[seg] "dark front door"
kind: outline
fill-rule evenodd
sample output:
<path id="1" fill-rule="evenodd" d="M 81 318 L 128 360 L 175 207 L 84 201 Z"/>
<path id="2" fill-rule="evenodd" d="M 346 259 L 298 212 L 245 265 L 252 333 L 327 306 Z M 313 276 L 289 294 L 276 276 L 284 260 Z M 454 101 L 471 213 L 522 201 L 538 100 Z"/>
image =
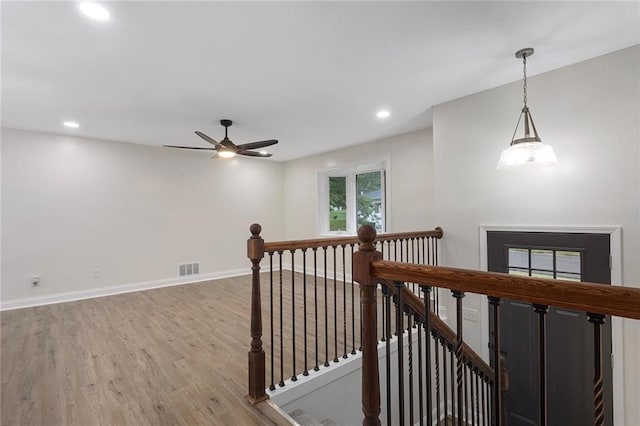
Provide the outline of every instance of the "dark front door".
<path id="1" fill-rule="evenodd" d="M 610 240 L 608 234 L 520 232 L 504 232 L 492 231 L 487 234 L 488 271 L 536 277 L 610 284 Z M 553 426 L 593 425 L 593 325 L 587 321 L 587 313 L 550 307 L 547 317 L 547 351 L 548 425 Z M 538 404 L 539 400 L 537 327 L 538 318 L 531 304 L 510 300 L 503 300 L 500 311 L 501 352 L 507 361 L 510 383 L 510 388 L 507 394 L 507 420 L 509 426 L 539 425 Z M 605 378 L 605 424 L 613 425 L 612 408 L 611 335 L 610 317 L 603 328 L 603 363 Z M 491 334 L 495 325 L 490 324 Z"/>

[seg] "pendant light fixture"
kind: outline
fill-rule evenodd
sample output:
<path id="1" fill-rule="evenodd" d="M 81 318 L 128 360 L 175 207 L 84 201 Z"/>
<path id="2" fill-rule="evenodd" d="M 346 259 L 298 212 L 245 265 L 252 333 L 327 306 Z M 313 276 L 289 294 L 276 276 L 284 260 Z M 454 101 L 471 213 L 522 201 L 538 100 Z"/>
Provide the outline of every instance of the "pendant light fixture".
<path id="1" fill-rule="evenodd" d="M 516 52 L 515 57 L 523 59 L 523 82 L 524 104 L 515 129 L 510 146 L 502 152 L 497 167 L 498 170 L 508 170 L 524 166 L 544 166 L 556 164 L 557 160 L 554 152 L 551 146 L 542 143 L 537 131 L 527 104 L 527 71 L 526 64 L 527 58 L 535 53 L 533 48 L 525 48 Z M 523 125 L 523 137 L 516 139 L 516 135 L 522 121 Z"/>

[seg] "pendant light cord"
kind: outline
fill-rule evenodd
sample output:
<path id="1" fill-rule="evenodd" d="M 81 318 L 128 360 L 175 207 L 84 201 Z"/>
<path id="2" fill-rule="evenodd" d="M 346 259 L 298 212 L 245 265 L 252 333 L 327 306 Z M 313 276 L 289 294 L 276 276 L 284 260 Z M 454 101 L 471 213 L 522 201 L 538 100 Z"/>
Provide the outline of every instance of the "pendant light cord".
<path id="1" fill-rule="evenodd" d="M 527 55 L 523 55 L 523 90 L 524 96 L 523 101 L 524 99 L 524 106 L 526 109 L 527 105 L 527 76 L 526 71 L 527 73 L 526 60 Z"/>

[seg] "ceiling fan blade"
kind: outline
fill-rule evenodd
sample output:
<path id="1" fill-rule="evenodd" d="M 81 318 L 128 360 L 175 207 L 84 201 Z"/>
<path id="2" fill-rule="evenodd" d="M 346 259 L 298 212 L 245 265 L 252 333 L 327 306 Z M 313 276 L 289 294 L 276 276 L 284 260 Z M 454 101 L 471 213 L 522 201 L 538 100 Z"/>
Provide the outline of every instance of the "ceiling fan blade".
<path id="1" fill-rule="evenodd" d="M 200 150 L 210 150 L 216 151 L 216 148 L 202 147 L 197 147 L 179 146 L 167 145 L 163 145 L 163 147 L 176 148 L 181 149 Z"/>
<path id="2" fill-rule="evenodd" d="M 267 140 L 248 143 L 240 145 L 237 145 L 237 148 L 241 150 L 256 149 L 262 148 L 277 144 L 279 140 L 272 139 L 271 140 Z"/>
<path id="3" fill-rule="evenodd" d="M 221 144 L 200 131 L 195 131 L 196 136 L 197 135 L 206 141 L 217 147 L 219 147 Z"/>
<path id="4" fill-rule="evenodd" d="M 238 153 L 236 154 L 241 155 L 253 157 L 261 157 L 263 158 L 270 157 L 274 154 L 268 153 L 263 153 L 255 151 L 249 151 L 244 150 L 236 152 Z"/>

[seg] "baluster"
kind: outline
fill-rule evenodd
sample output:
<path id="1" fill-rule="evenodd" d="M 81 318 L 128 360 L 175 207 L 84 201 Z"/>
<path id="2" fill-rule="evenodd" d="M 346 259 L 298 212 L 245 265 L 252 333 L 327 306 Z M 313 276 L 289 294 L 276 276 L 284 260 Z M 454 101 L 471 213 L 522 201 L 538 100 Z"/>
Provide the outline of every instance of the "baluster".
<path id="1" fill-rule="evenodd" d="M 292 351 L 293 373 L 291 379 L 293 382 L 297 381 L 296 368 L 296 335 L 295 318 L 296 320 L 295 311 L 295 295 L 296 297 L 295 288 L 295 259 L 294 250 L 291 250 L 291 262 L 292 266 L 291 279 L 291 284 L 292 292 L 291 296 L 292 316 Z"/>
<path id="2" fill-rule="evenodd" d="M 393 240 L 394 246 L 394 261 L 397 261 L 397 239 L 395 239 Z"/>
<path id="3" fill-rule="evenodd" d="M 424 401 L 423 394 L 424 396 L 423 381 L 423 375 L 422 338 L 422 334 L 423 322 L 417 314 L 414 319 L 417 324 L 418 361 L 418 390 L 419 412 L 419 425 L 423 426 L 424 422 Z M 428 351 L 428 344 L 426 348 Z M 426 368 L 429 368 L 428 364 Z"/>
<path id="4" fill-rule="evenodd" d="M 469 425 L 469 409 L 473 410 L 473 379 L 471 382 L 467 381 L 467 371 L 469 374 L 471 377 L 471 373 L 469 370 L 469 364 L 468 366 L 465 359 L 464 370 L 464 423 Z M 473 422 L 473 411 L 471 411 L 471 422 Z"/>
<path id="5" fill-rule="evenodd" d="M 435 370 L 435 378 L 436 400 L 436 423 L 439 424 L 440 420 L 440 366 L 440 350 L 439 352 L 440 347 L 437 333 L 434 329 L 431 333 L 434 341 L 434 348 Z M 434 423 L 428 423 L 431 425 Z"/>
<path id="6" fill-rule="evenodd" d="M 464 292 L 453 290 L 451 295 L 456 299 L 457 331 L 457 338 L 455 354 L 457 363 L 456 374 L 457 396 L 458 403 L 457 410 L 458 424 L 462 425 L 464 407 L 466 399 L 466 395 L 463 395 L 463 356 L 462 352 L 463 342 L 463 310 L 462 299 L 465 295 Z"/>
<path id="7" fill-rule="evenodd" d="M 408 371 L 409 393 L 409 424 L 414 426 L 414 401 L 413 378 L 413 344 L 412 333 L 412 320 L 413 316 L 409 313 L 407 316 L 408 327 L 407 331 L 408 347 Z"/>
<path id="8" fill-rule="evenodd" d="M 429 343 L 428 345 L 430 327 L 430 298 L 431 286 L 422 286 L 421 288 L 424 294 L 425 306 L 424 316 L 425 315 L 424 327 L 426 347 L 425 350 L 426 380 L 426 393 L 427 425 L 432 426 L 432 398 L 431 375 L 431 351 Z M 437 360 L 437 353 L 436 358 Z"/>
<path id="9" fill-rule="evenodd" d="M 468 401 L 467 409 L 469 418 L 472 425 L 476 425 L 475 418 L 475 405 L 476 391 L 474 386 L 475 384 L 475 378 L 473 366 L 468 360 L 467 368 L 469 375 L 468 387 L 470 392 L 470 397 Z"/>
<path id="10" fill-rule="evenodd" d="M 325 335 L 325 359 L 324 366 L 327 367 L 329 366 L 329 353 L 328 355 L 329 348 L 328 337 L 329 339 L 328 316 L 328 293 L 327 289 L 328 285 L 327 280 L 327 247 L 323 247 L 324 273 L 324 303 Z"/>
<path id="11" fill-rule="evenodd" d="M 597 313 L 587 313 L 588 319 L 594 326 L 593 342 L 594 358 L 594 385 L 593 389 L 594 415 L 594 426 L 600 426 L 604 424 L 604 408 L 603 385 L 602 344 L 601 327 L 605 321 L 605 316 Z"/>
<path id="12" fill-rule="evenodd" d="M 251 237 L 247 240 L 247 256 L 250 260 L 252 264 L 251 316 L 250 321 L 251 344 L 248 356 L 249 375 L 248 386 L 248 399 L 250 403 L 255 404 L 268 398 L 265 392 L 265 354 L 262 343 L 262 320 L 261 309 L 260 278 L 260 262 L 264 255 L 264 240 L 260 237 L 261 227 L 258 223 L 250 226 Z"/>
<path id="13" fill-rule="evenodd" d="M 403 293 L 404 283 L 396 281 L 395 284 L 397 296 L 396 317 L 397 318 L 396 325 L 396 331 L 398 338 L 397 344 L 398 350 L 398 389 L 399 405 L 398 403 L 399 411 L 399 425 L 404 425 L 404 370 L 403 365 L 404 361 L 403 348 L 403 334 L 404 330 L 403 309 Z"/>
<path id="14" fill-rule="evenodd" d="M 451 403 L 452 411 L 452 417 L 456 416 L 457 418 L 456 411 L 456 401 L 458 405 L 461 401 L 457 401 L 457 394 L 456 389 L 454 385 L 456 375 L 455 374 L 455 351 L 453 345 L 448 345 L 449 354 L 450 358 L 450 363 L 451 385 L 451 391 L 452 405 Z"/>
<path id="15" fill-rule="evenodd" d="M 317 282 L 317 247 L 313 247 L 314 271 L 314 315 L 315 319 L 314 324 L 315 330 L 315 362 L 314 371 L 319 371 L 319 363 L 318 325 L 318 305 Z"/>
<path id="16" fill-rule="evenodd" d="M 303 257 L 303 310 L 304 320 L 303 322 L 304 334 L 303 338 L 304 342 L 304 367 L 303 376 L 309 376 L 308 365 L 308 356 L 307 321 L 307 282 L 306 259 L 306 255 L 307 249 L 303 247 L 302 251 Z"/>
<path id="17" fill-rule="evenodd" d="M 337 333 L 338 327 L 338 323 L 337 310 L 338 312 L 337 303 L 337 271 L 336 256 L 337 246 L 332 246 L 333 252 L 333 272 L 334 294 L 334 357 L 333 362 L 339 362 L 338 355 L 338 337 Z"/>
<path id="18" fill-rule="evenodd" d="M 476 424 L 479 426 L 480 424 L 480 386 L 479 371 L 477 368 L 474 370 L 475 380 L 475 387 L 476 391 L 475 398 L 475 406 L 476 420 Z"/>
<path id="19" fill-rule="evenodd" d="M 414 241 L 414 239 L 413 237 L 409 239 L 407 243 L 408 245 L 410 240 L 411 248 L 411 263 L 416 263 L 415 260 Z M 415 286 L 417 285 L 414 283 L 412 283 L 412 289 L 413 293 L 416 293 Z"/>
<path id="20" fill-rule="evenodd" d="M 353 265 L 354 245 L 352 244 L 350 245 L 351 253 L 352 264 L 351 287 L 351 308 L 352 330 L 352 349 L 351 354 L 354 355 L 356 354 L 355 337 L 355 296 L 354 287 L 353 269 Z"/>
<path id="21" fill-rule="evenodd" d="M 382 307 L 381 311 L 382 315 L 382 319 L 381 323 L 382 329 L 382 333 L 381 341 L 384 342 L 388 340 L 386 334 L 386 316 L 383 314 L 386 312 L 385 307 L 385 300 L 384 295 L 385 287 L 387 287 L 383 284 L 382 283 L 381 288 L 383 296 L 382 301 Z"/>
<path id="22" fill-rule="evenodd" d="M 483 374 L 482 379 L 482 390 L 481 388 L 482 394 L 482 408 L 483 412 L 482 417 L 482 426 L 486 426 L 488 414 L 486 396 L 485 397 L 486 384 L 485 379 Z"/>
<path id="23" fill-rule="evenodd" d="M 491 408 L 492 424 L 498 426 L 502 423 L 501 419 L 502 415 L 502 400 L 501 402 L 502 394 L 501 378 L 500 349 L 500 333 L 499 310 L 499 306 L 501 302 L 500 298 L 489 296 L 488 299 L 493 311 L 493 329 L 494 333 L 493 338 L 493 364 L 494 368 L 493 393 L 492 397 L 493 401 Z"/>
<path id="24" fill-rule="evenodd" d="M 385 333 L 386 337 L 385 350 L 386 382 L 386 404 L 387 425 L 391 425 L 391 419 L 392 415 L 391 408 L 391 354 L 390 350 L 391 328 L 391 289 L 385 285 L 382 286 L 383 294 L 383 298 L 385 311 L 384 318 L 386 318 L 385 325 Z"/>
<path id="25" fill-rule="evenodd" d="M 444 407 L 443 407 L 445 422 L 448 415 L 448 382 L 447 377 L 448 373 L 447 364 L 447 348 L 446 343 L 442 337 L 441 342 L 443 352 L 442 360 L 443 378 L 443 401 Z"/>
<path id="26" fill-rule="evenodd" d="M 280 324 L 279 323 L 280 329 L 280 379 L 279 386 L 281 387 L 285 386 L 284 379 L 284 372 L 283 337 L 283 276 L 282 259 L 283 251 L 278 251 L 279 267 L 279 304 L 280 312 L 279 316 Z"/>
<path id="27" fill-rule="evenodd" d="M 486 409 L 485 414 L 486 424 L 489 425 L 491 424 L 492 402 L 491 399 L 491 394 L 493 386 L 493 384 L 490 380 L 492 379 L 487 378 L 486 381 L 485 385 L 486 395 Z"/>
<path id="28" fill-rule="evenodd" d="M 274 365 L 274 355 L 275 351 L 274 344 L 274 329 L 273 290 L 273 252 L 269 252 L 269 263 L 270 273 L 269 271 L 270 279 L 270 351 L 271 349 L 270 358 L 270 383 L 269 388 L 271 391 L 275 390 Z"/>
<path id="29" fill-rule="evenodd" d="M 343 329 L 344 349 L 343 359 L 348 358 L 347 351 L 347 310 L 346 281 L 346 245 L 342 245 L 342 261 L 343 283 Z"/>
<path id="30" fill-rule="evenodd" d="M 538 367 L 539 379 L 539 426 L 546 426 L 548 418 L 547 409 L 547 392 L 546 369 L 546 321 L 548 310 L 548 305 L 533 304 L 534 310 L 538 315 L 538 328 L 537 332 L 538 336 L 539 363 Z"/>

